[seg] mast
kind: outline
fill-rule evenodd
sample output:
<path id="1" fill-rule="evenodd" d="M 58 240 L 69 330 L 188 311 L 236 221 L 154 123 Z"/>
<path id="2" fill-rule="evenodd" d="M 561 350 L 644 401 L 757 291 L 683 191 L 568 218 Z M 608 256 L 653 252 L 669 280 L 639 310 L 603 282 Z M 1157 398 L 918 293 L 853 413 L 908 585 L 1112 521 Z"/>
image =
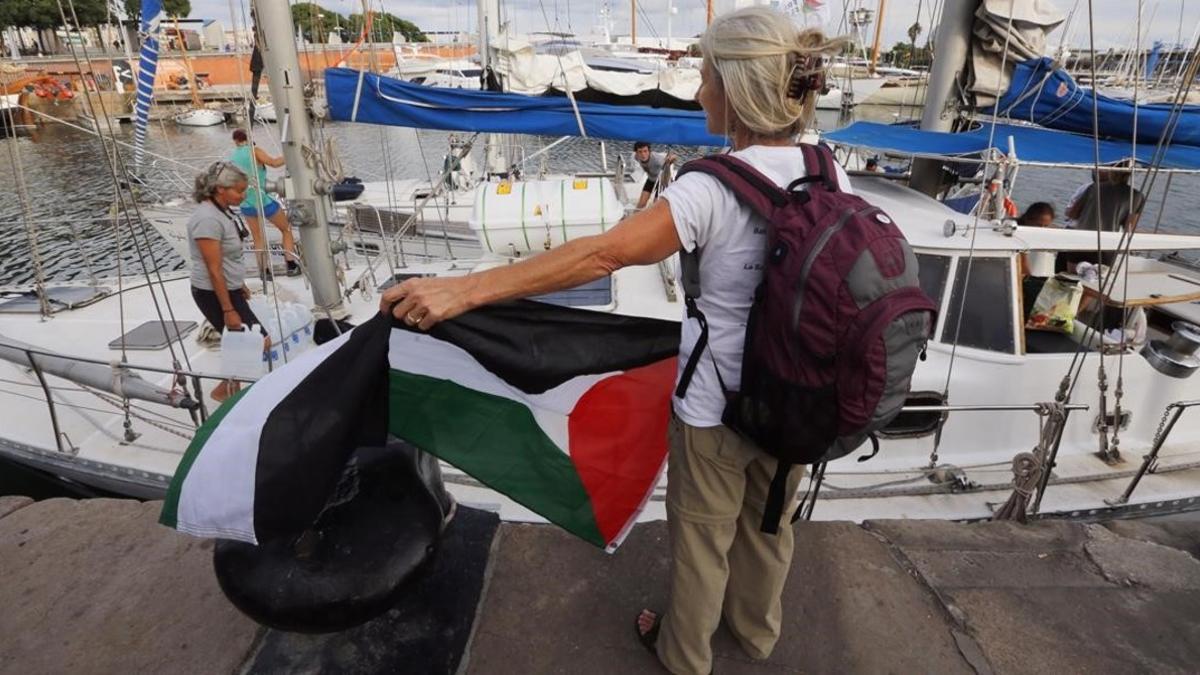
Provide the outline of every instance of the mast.
<path id="1" fill-rule="evenodd" d="M 488 88 L 493 80 L 490 62 L 490 46 L 492 37 L 500 34 L 499 0 L 477 0 L 479 36 L 479 55 L 484 89 Z M 484 152 L 485 156 L 484 163 L 485 175 L 496 175 L 508 173 L 509 169 L 507 148 L 508 144 L 508 136 L 503 134 L 490 133 L 486 136 Z"/>
<path id="2" fill-rule="evenodd" d="M 874 75 L 879 57 L 884 14 L 886 6 L 886 0 L 879 0 L 878 7 L 875 18 L 875 29 L 869 69 L 870 74 Z"/>
<path id="3" fill-rule="evenodd" d="M 175 26 L 176 36 L 181 53 L 183 55 L 189 80 L 189 88 L 194 108 L 201 108 L 202 104 L 199 97 L 198 90 L 198 85 L 188 52 L 186 46 L 186 41 L 182 33 L 177 15 L 172 18 Z"/>
<path id="4" fill-rule="evenodd" d="M 974 16 L 979 0 L 958 0 L 944 3 L 942 16 L 935 38 L 935 55 L 928 80 L 927 93 L 921 124 L 921 130 L 946 132 L 951 130 L 956 113 L 954 105 L 958 77 L 966 65 Z M 916 159 L 913 164 L 910 186 L 934 197 L 938 191 L 941 178 L 941 161 L 928 159 Z"/>
<path id="5" fill-rule="evenodd" d="M 637 23 L 636 19 L 637 5 L 637 0 L 631 0 L 631 44 L 636 50 L 637 42 Z"/>
<path id="6" fill-rule="evenodd" d="M 289 177 L 289 220 L 298 226 L 304 257 L 305 268 L 311 281 L 314 303 L 336 317 L 344 311 L 328 231 L 332 205 L 328 196 L 332 188 L 307 166 L 303 153 L 304 148 L 315 149 L 303 92 L 303 82 L 296 43 L 291 31 L 292 17 L 287 0 L 253 0 L 260 34 L 260 45 L 269 80 L 269 87 L 280 121 L 281 141 Z"/>
<path id="7" fill-rule="evenodd" d="M 707 0 L 706 7 L 706 27 L 711 25 L 713 17 L 714 10 L 713 9 L 713 0 Z"/>
<path id="8" fill-rule="evenodd" d="M 672 0 L 667 0 L 666 34 L 666 44 L 665 46 L 668 52 L 668 59 L 671 47 L 672 29 L 672 15 L 674 10 L 674 6 Z"/>

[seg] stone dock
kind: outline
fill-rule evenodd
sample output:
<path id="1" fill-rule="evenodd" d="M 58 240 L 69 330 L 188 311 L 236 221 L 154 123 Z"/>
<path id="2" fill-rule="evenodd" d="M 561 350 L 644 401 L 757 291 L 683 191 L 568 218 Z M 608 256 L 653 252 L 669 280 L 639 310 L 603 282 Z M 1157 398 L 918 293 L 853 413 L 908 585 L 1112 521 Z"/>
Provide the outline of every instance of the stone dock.
<path id="1" fill-rule="evenodd" d="M 180 535 L 156 524 L 160 503 L 119 500 L 32 500 L 0 497 L 0 673 L 520 673 L 654 673 L 663 671 L 634 638 L 633 619 L 640 608 L 663 606 L 667 568 L 664 523 L 639 525 L 618 552 L 610 556 L 550 526 L 501 523 L 491 513 L 463 508 L 449 527 L 434 562 L 387 613 L 355 629 L 320 636 L 287 633 L 258 626 L 226 601 L 213 575 L 212 542 Z M 970 524 L 894 520 L 863 523 L 817 522 L 798 525 L 795 565 L 785 593 L 785 635 L 769 661 L 751 661 L 723 627 L 714 638 L 718 674 L 852 673 L 1195 673 L 1200 665 L 1200 521 L 1098 523 Z"/>

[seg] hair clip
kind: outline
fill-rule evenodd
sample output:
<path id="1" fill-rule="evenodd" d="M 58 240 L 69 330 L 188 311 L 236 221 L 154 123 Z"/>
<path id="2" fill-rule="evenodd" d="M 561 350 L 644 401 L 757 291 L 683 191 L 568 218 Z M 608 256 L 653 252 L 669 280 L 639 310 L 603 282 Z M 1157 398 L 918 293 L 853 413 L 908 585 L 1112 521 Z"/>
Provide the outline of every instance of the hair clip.
<path id="1" fill-rule="evenodd" d="M 790 74 L 787 92 L 789 98 L 800 100 L 804 98 L 808 93 L 813 91 L 824 93 L 826 84 L 823 60 L 819 57 L 796 57 Z"/>

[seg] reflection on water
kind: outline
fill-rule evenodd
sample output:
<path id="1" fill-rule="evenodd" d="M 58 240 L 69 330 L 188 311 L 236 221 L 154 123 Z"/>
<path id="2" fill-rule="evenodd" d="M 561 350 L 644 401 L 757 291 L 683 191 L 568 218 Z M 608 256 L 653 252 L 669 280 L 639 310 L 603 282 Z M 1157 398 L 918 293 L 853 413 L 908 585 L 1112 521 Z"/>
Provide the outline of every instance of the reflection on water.
<path id="1" fill-rule="evenodd" d="M 141 273 L 140 259 L 154 256 L 160 268 L 179 269 L 185 263 L 151 230 L 126 225 L 117 230 L 112 219 L 117 188 L 109 171 L 103 144 L 92 135 L 63 126 L 46 127 L 35 136 L 0 140 L 0 182 L 6 195 L 0 202 L 0 285 L 32 281 L 31 252 L 22 205 L 14 188 L 18 163 L 28 186 L 27 206 L 37 230 L 38 252 L 49 280 L 85 279 L 90 270 L 96 274 Z M 440 172 L 447 147 L 447 133 L 344 123 L 329 123 L 322 132 L 334 142 L 347 174 L 367 180 L 434 177 Z M 232 149 L 228 127 L 188 128 L 162 123 L 150 127 L 147 149 L 168 159 L 155 159 L 143 170 L 148 186 L 139 189 L 145 197 L 185 198 L 193 175 L 208 162 L 225 157 Z M 1061 214 L 1071 193 L 1089 179 L 1087 170 L 1054 170 L 1026 167 L 1021 170 L 1013 195 L 1020 207 L 1035 201 L 1050 201 Z M 602 167 L 599 141 L 572 138 L 526 164 L 527 175 L 540 171 L 595 171 Z M 1200 178 L 1180 175 L 1173 180 L 1162 218 L 1162 230 L 1184 232 L 1196 230 L 1195 214 L 1200 208 Z M 861 106 L 854 114 L 859 118 L 886 123 L 915 116 L 918 110 Z M 257 125 L 253 130 L 255 142 L 272 154 L 279 154 L 278 127 Z M 1151 228 L 1158 219 L 1165 179 L 1160 178 L 1151 194 L 1142 226 Z M 819 124 L 822 129 L 835 129 L 849 122 L 833 111 L 820 111 Z M 523 156 L 529 156 L 554 139 L 521 138 Z M 631 151 L 629 143 L 606 143 L 611 168 L 617 155 Z M 132 128 L 125 124 L 115 130 L 118 142 L 132 143 Z M 703 148 L 674 148 L 684 159 L 704 153 Z M 132 164 L 132 154 L 127 147 L 117 146 L 123 161 Z"/>

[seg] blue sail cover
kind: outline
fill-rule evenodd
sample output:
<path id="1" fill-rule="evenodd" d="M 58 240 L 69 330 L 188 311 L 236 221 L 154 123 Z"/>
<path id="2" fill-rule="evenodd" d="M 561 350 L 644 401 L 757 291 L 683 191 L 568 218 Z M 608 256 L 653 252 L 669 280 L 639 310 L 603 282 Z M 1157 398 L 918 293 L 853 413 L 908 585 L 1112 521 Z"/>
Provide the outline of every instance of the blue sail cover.
<path id="1" fill-rule="evenodd" d="M 515 94 L 430 87 L 345 68 L 330 68 L 325 71 L 326 93 L 331 117 L 335 120 L 440 130 L 561 136 L 581 136 L 579 124 L 570 101 L 564 97 L 537 97 Z M 644 141 L 668 144 L 723 147 L 727 144 L 724 138 L 707 133 L 703 112 L 578 102 L 577 107 L 588 137 L 607 140 Z"/>
<path id="2" fill-rule="evenodd" d="M 1168 128 L 1167 141 L 1172 145 L 1200 146 L 1200 106 L 1184 105 L 1179 115 L 1173 115 L 1174 106 L 1170 104 L 1140 104 L 1135 108 L 1133 102 L 1111 98 L 1082 87 L 1064 71 L 1055 67 L 1051 58 L 1039 58 L 1019 64 L 1014 69 L 1011 85 L 992 112 L 1002 117 L 1091 136 L 1093 132 L 1093 96 L 1098 108 L 1099 134 L 1101 138 L 1132 140 L 1135 128 L 1138 143 L 1156 144 Z"/>
<path id="3" fill-rule="evenodd" d="M 156 75 L 159 45 L 157 37 L 160 22 L 163 15 L 162 0 L 142 0 L 139 32 L 142 42 L 140 51 L 134 117 L 135 165 L 140 167 L 143 160 L 149 112 L 153 96 L 153 89 Z"/>
<path id="4" fill-rule="evenodd" d="M 964 133 L 948 133 L 919 130 L 909 125 L 891 125 L 867 122 L 857 122 L 846 128 L 822 134 L 822 139 L 831 143 L 889 151 L 909 155 L 939 156 L 978 156 L 991 146 L 1007 154 L 1010 137 L 1018 159 L 1023 162 L 1053 164 L 1074 164 L 1090 167 L 1094 163 L 1095 143 L 1089 136 L 1018 125 L 997 124 L 993 138 L 989 123 Z M 1098 144 L 1101 164 L 1109 164 L 1132 158 L 1142 165 L 1148 165 L 1154 161 L 1156 143 L 1133 145 L 1127 141 L 1100 140 Z M 1174 145 L 1166 149 L 1162 166 L 1169 169 L 1200 170 L 1200 147 Z"/>

